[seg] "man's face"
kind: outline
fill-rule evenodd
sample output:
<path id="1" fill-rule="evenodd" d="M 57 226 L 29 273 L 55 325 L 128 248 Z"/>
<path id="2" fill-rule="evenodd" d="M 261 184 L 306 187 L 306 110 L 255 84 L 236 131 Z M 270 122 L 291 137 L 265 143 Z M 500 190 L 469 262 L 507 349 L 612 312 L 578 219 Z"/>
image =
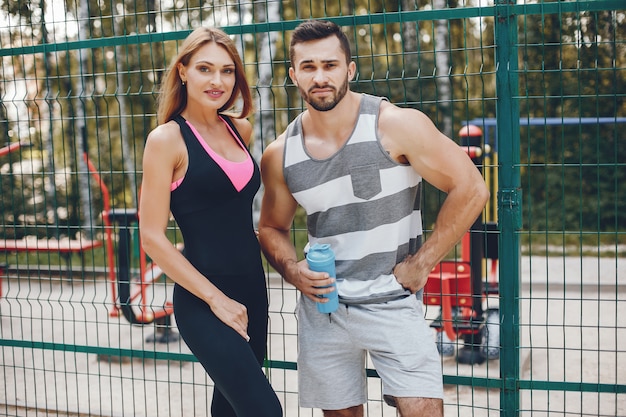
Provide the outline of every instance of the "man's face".
<path id="1" fill-rule="evenodd" d="M 292 79 L 297 86 L 304 100 L 317 111 L 330 111 L 341 101 L 348 91 L 348 84 L 354 73 L 354 64 L 347 65 L 345 55 L 340 47 L 340 42 L 335 36 L 319 40 L 297 44 L 294 48 L 294 61 L 289 72 Z"/>

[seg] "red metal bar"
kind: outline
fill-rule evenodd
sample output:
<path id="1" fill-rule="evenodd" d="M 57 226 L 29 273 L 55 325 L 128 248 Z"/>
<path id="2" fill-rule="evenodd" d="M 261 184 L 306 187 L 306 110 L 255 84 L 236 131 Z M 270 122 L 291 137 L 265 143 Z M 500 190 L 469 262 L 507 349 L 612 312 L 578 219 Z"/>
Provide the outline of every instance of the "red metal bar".
<path id="1" fill-rule="evenodd" d="M 0 156 L 3 156 L 8 154 L 22 147 L 29 146 L 30 146 L 30 144 L 26 142 L 15 142 L 0 148 Z"/>
<path id="2" fill-rule="evenodd" d="M 110 211 L 110 194 L 108 189 L 86 152 L 83 155 L 84 159 L 88 166 L 89 171 L 97 182 L 102 192 L 104 208 L 102 214 L 103 222 L 105 226 L 105 236 L 108 267 L 108 275 L 111 287 L 113 308 L 110 312 L 110 317 L 117 317 L 119 314 L 119 305 L 117 304 L 116 275 L 114 254 L 111 222 L 108 215 Z"/>

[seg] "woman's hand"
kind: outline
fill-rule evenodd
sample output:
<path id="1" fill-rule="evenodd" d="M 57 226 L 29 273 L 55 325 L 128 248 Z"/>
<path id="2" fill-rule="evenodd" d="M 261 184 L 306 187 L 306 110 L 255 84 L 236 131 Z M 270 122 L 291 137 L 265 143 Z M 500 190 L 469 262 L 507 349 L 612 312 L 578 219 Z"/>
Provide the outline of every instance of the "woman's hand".
<path id="1" fill-rule="evenodd" d="M 247 332 L 248 320 L 247 308 L 242 304 L 222 294 L 209 305 L 214 314 L 224 323 L 233 329 L 243 337 L 247 341 L 251 340 Z"/>

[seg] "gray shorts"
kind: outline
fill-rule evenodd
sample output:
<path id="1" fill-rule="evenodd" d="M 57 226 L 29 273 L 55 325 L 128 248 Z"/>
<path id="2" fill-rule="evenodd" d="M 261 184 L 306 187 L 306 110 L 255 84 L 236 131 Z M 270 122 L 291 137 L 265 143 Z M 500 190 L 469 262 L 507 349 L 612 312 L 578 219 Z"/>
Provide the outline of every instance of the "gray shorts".
<path id="1" fill-rule="evenodd" d="M 367 353 L 382 381 L 383 394 L 398 397 L 443 398 L 442 368 L 432 331 L 424 319 L 422 302 L 413 295 L 399 300 L 374 304 L 346 305 L 340 303 L 338 310 L 330 315 L 319 313 L 314 302 L 305 297 L 300 297 L 297 308 L 298 322 L 298 363 L 299 397 L 301 407 L 328 410 L 338 410 L 365 403 L 367 399 L 366 376 L 365 372 Z"/>

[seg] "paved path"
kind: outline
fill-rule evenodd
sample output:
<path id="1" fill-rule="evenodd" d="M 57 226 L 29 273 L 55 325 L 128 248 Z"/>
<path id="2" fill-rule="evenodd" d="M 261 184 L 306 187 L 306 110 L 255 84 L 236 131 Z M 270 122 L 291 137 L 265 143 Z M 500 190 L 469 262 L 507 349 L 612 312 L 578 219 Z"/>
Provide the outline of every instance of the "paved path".
<path id="1" fill-rule="evenodd" d="M 63 351 L 64 346 L 102 346 L 140 351 L 153 350 L 188 355 L 190 351 L 181 343 L 159 344 L 147 343 L 146 338 L 155 332 L 152 326 L 131 326 L 122 318 L 110 318 L 109 285 L 101 278 L 70 282 L 59 279 L 5 279 L 3 285 L 4 298 L 0 300 L 0 339 L 57 343 L 60 350 L 18 348 L 3 346 L 0 370 L 0 416 L 143 416 L 148 417 L 205 416 L 212 384 L 198 363 L 98 355 L 94 353 Z M 570 258 L 548 258 L 522 258 L 521 313 L 521 378 L 528 380 L 626 384 L 626 283 L 624 259 Z M 626 416 L 626 395 L 590 393 L 586 394 L 536 390 L 521 392 L 522 416 Z M 296 362 L 295 290 L 278 279 L 270 279 L 271 324 L 269 348 L 271 360 Z M 499 391 L 465 386 L 446 386 L 446 416 L 499 416 Z M 296 371 L 270 368 L 269 376 L 283 403 L 286 416 L 322 416 L 319 411 L 297 408 Z M 499 360 L 493 360 L 474 366 L 458 364 L 454 358 L 443 358 L 444 374 L 499 378 Z M 370 377 L 367 416 L 396 416 L 395 411 L 380 401 L 380 380 Z M 165 294 L 160 288 L 152 294 L 154 305 L 162 303 Z M 433 318 L 438 311 L 432 307 L 427 310 L 427 318 Z M 490 299 L 490 306 L 497 305 L 497 300 Z"/>

